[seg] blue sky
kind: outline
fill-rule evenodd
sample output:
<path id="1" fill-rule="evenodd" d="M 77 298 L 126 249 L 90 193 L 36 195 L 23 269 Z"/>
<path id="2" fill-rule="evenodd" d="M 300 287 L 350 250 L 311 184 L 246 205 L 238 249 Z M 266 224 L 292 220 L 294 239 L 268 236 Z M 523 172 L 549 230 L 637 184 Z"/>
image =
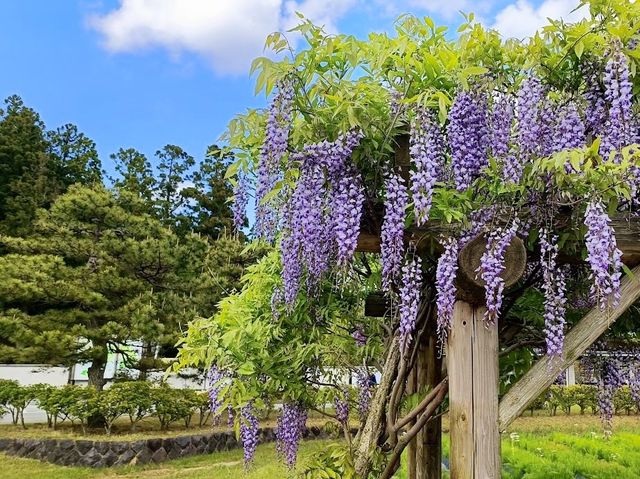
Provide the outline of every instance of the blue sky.
<path id="1" fill-rule="evenodd" d="M 365 36 L 368 31 L 391 30 L 394 17 L 405 12 L 431 16 L 440 24 L 457 25 L 460 21 L 459 11 L 473 11 L 486 24 L 497 28 L 506 36 L 527 36 L 545 22 L 546 17 L 567 17 L 577 0 L 207 0 L 4 0 L 2 4 L 3 27 L 0 31 L 0 57 L 3 67 L 0 77 L 0 95 L 19 94 L 27 104 L 38 111 L 49 129 L 70 122 L 96 141 L 103 164 L 108 171 L 113 170 L 108 156 L 120 147 L 134 147 L 151 157 L 155 150 L 168 143 L 178 144 L 197 158 L 202 156 L 207 146 L 216 141 L 233 115 L 249 107 L 262 106 L 266 99 L 253 97 L 253 83 L 247 72 L 251 59 L 261 54 L 265 36 L 272 31 L 290 28 L 295 22 L 294 11 L 300 11 L 331 31 Z"/>

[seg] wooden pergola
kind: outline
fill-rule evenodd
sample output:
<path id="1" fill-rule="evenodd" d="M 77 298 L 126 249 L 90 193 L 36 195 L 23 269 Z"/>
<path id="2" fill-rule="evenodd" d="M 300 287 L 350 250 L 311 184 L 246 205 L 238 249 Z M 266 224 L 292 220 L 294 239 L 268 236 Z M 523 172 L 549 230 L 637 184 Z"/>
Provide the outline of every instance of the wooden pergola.
<path id="1" fill-rule="evenodd" d="M 451 479 L 498 479 L 501 473 L 500 432 L 505 430 L 522 412 L 554 382 L 558 375 L 577 360 L 624 312 L 640 298 L 640 222 L 622 215 L 612 219 L 618 245 L 623 253 L 623 261 L 633 272 L 622 279 L 620 300 L 617 306 L 603 312 L 597 305 L 583 317 L 565 336 L 564 355 L 560 358 L 542 357 L 500 400 L 498 393 L 498 374 L 499 340 L 497 327 L 485 327 L 484 287 L 476 277 L 476 271 L 486 244 L 485 237 L 478 237 L 462 249 L 458 258 L 457 299 L 454 308 L 453 322 L 447 339 L 446 370 L 449 382 L 450 454 Z M 441 427 L 439 418 L 428 423 L 409 447 L 407 454 L 411 479 L 439 479 L 441 472 Z M 407 392 L 422 391 L 425 386 L 433 387 L 439 383 L 443 374 L 434 334 L 428 334 L 419 349 L 417 364 L 408 378 Z M 505 289 L 517 283 L 524 273 L 526 261 L 526 250 L 522 240 L 515 238 L 505 254 Z M 406 240 L 417 242 L 418 250 L 432 248 L 447 227 L 436 222 L 429 222 L 427 227 L 406 231 Z M 359 238 L 357 250 L 364 252 L 380 252 L 380 237 L 373 231 L 363 230 Z M 396 163 L 403 172 L 408 173 L 408 139 L 399 137 L 396 153 Z M 367 315 L 383 316 L 385 307 L 380 295 L 373 295 L 367 302 Z"/>

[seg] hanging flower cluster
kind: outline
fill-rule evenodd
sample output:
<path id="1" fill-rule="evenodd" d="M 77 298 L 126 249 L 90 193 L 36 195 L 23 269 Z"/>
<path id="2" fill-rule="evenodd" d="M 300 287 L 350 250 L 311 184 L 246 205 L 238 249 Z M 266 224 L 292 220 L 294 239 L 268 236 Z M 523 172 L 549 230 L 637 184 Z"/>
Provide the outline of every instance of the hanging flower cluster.
<path id="1" fill-rule="evenodd" d="M 405 211 L 408 204 L 408 196 L 407 189 L 402 178 L 398 174 L 390 174 L 385 182 L 385 211 L 381 234 L 381 250 L 383 267 L 382 276 L 383 289 L 387 291 L 391 291 L 394 284 L 400 275 L 404 253 L 404 233 Z"/>
<path id="2" fill-rule="evenodd" d="M 246 210 L 248 202 L 248 178 L 244 175 L 240 175 L 238 179 L 233 191 L 234 196 L 233 198 L 232 207 L 233 221 L 236 231 L 241 231 L 247 221 L 246 214 Z"/>
<path id="3" fill-rule="evenodd" d="M 419 256 L 415 255 L 410 259 L 406 261 L 402 269 L 402 282 L 399 293 L 400 300 L 399 313 L 400 318 L 399 327 L 401 350 L 406 353 L 410 344 L 412 335 L 415 328 L 420 302 L 422 287 L 422 263 Z"/>
<path id="4" fill-rule="evenodd" d="M 586 68 L 583 74 L 585 79 L 586 88 L 583 96 L 586 101 L 585 120 L 587 134 L 594 138 L 601 135 L 607 118 L 607 113 L 605 95 L 604 91 L 600 83 L 597 72 L 592 66 Z"/>
<path id="5" fill-rule="evenodd" d="M 586 143 L 585 125 L 578 111 L 576 104 L 572 102 L 563 107 L 560 111 L 559 120 L 556 125 L 553 137 L 553 151 L 556 152 L 584 147 Z"/>
<path id="6" fill-rule="evenodd" d="M 333 232 L 335 238 L 337 250 L 336 257 L 338 267 L 344 267 L 350 262 L 354 255 L 356 249 L 362 213 L 362 206 L 365 200 L 364 193 L 364 188 L 359 174 L 355 171 L 355 167 L 351 167 L 349 172 L 341 177 L 338 181 L 336 190 L 333 196 L 332 208 Z"/>
<path id="7" fill-rule="evenodd" d="M 506 94 L 497 94 L 493 101 L 493 103 L 489 118 L 490 155 L 497 159 L 504 159 L 509 153 L 511 137 L 512 127 L 515 115 L 514 106 L 511 97 Z"/>
<path id="8" fill-rule="evenodd" d="M 351 334 L 352 338 L 353 338 L 355 343 L 357 347 L 362 347 L 366 346 L 367 340 L 367 338 L 361 326 L 358 326 Z"/>
<path id="9" fill-rule="evenodd" d="M 557 236 L 551 236 L 548 231 L 542 230 L 540 235 L 541 255 L 540 263 L 543 275 L 543 287 L 545 299 L 544 304 L 545 334 L 547 355 L 558 357 L 562 356 L 564 341 L 564 333 L 566 306 L 566 290 L 564 270 L 557 265 L 557 257 L 558 251 Z"/>
<path id="10" fill-rule="evenodd" d="M 592 282 L 591 295 L 597 299 L 601 309 L 605 309 L 609 306 L 616 306 L 620 297 L 621 262 L 622 254 L 617 245 L 614 229 L 610 226 L 610 220 L 601 200 L 591 200 L 587 206 L 584 219 L 587 229 L 585 240 L 588 254 L 586 259 L 590 266 L 591 270 L 590 278 Z"/>
<path id="11" fill-rule="evenodd" d="M 488 155 L 489 137 L 487 117 L 487 101 L 486 97 L 462 91 L 458 94 L 451 108 L 449 115 L 449 122 L 447 130 L 448 141 L 451 152 L 451 159 L 456 189 L 462 191 L 468 188 L 474 180 L 488 164 Z"/>
<path id="12" fill-rule="evenodd" d="M 368 368 L 357 369 L 356 378 L 358 389 L 358 411 L 361 421 L 364 421 L 369 410 L 369 407 L 372 396 L 371 383 Z"/>
<path id="13" fill-rule="evenodd" d="M 270 104 L 266 125 L 264 142 L 261 150 L 257 173 L 256 198 L 256 223 L 255 227 L 257 235 L 268 240 L 272 240 L 277 226 L 275 213 L 271 207 L 263 201 L 268 192 L 272 190 L 279 176 L 280 163 L 286 152 L 292 117 L 292 110 L 294 90 L 291 78 L 285 78 L 277 83 L 276 92 Z"/>
<path id="14" fill-rule="evenodd" d="M 246 468 L 250 465 L 254 458 L 258 442 L 258 432 L 259 424 L 252 404 L 248 402 L 241 410 L 240 417 L 240 438 L 243 446 L 244 454 L 244 462 Z"/>
<path id="15" fill-rule="evenodd" d="M 614 410 L 613 398 L 616 390 L 624 384 L 624 380 L 622 376 L 618 362 L 615 358 L 608 358 L 603 364 L 600 373 L 598 395 L 598 407 L 603 425 L 606 434 L 610 434 L 612 429 L 612 421 Z"/>
<path id="16" fill-rule="evenodd" d="M 413 168 L 411 172 L 411 189 L 414 205 L 416 225 L 421 226 L 428 220 L 432 202 L 433 189 L 438 178 L 442 173 L 444 165 L 444 156 L 445 140 L 442 132 L 432 112 L 424 108 L 418 108 L 415 117 L 411 123 L 410 150 L 410 157 Z"/>
<path id="17" fill-rule="evenodd" d="M 632 87 L 628 61 L 617 45 L 606 65 L 603 79 L 608 110 L 604 128 L 602 132 L 602 140 L 600 150 L 601 155 L 606 159 L 614 152 L 631 143 L 632 139 L 631 128 Z M 616 154 L 614 161 L 619 162 L 621 157 Z"/>
<path id="18" fill-rule="evenodd" d="M 334 403 L 336 419 L 344 426 L 348 425 L 349 415 L 348 394 L 348 390 L 343 390 L 335 395 L 334 399 Z"/>
<path id="19" fill-rule="evenodd" d="M 519 163 L 513 168 L 514 182 L 519 182 L 525 164 L 537 155 L 541 154 L 541 141 L 544 131 L 544 123 L 541 119 L 545 101 L 545 93 L 543 85 L 537 77 L 533 76 L 528 76 L 522 83 L 517 93 L 517 140 L 519 151 Z"/>
<path id="20" fill-rule="evenodd" d="M 227 377 L 225 373 L 216 366 L 212 365 L 207 374 L 208 394 L 210 402 L 210 410 L 213 415 L 214 424 L 218 424 L 220 419 L 221 411 L 221 407 L 224 399 L 221 395 L 221 391 L 224 386 L 224 379 Z"/>
<path id="21" fill-rule="evenodd" d="M 488 234 L 486 250 L 481 259 L 480 265 L 477 270 L 485 284 L 485 288 L 486 310 L 484 319 L 492 324 L 498 319 L 503 297 L 504 280 L 500 277 L 505 268 L 504 257 L 507 248 L 515 236 L 519 226 L 517 218 L 508 229 L 498 228 Z"/>
<path id="22" fill-rule="evenodd" d="M 343 267 L 352 259 L 356 247 L 364 196 L 361 178 L 355 167 L 348 161 L 363 136 L 360 132 L 352 131 L 332 142 L 325 141 L 305 147 L 303 151 L 292 155 L 292 160 L 300 163 L 300 178 L 285 207 L 281 244 L 282 270 L 285 303 L 290 306 L 295 302 L 304 270 L 306 271 L 307 291 L 310 295 L 315 295 L 319 284 L 334 259 Z"/>
<path id="23" fill-rule="evenodd" d="M 295 466 L 299 444 L 306 429 L 307 411 L 299 403 L 293 402 L 285 402 L 283 406 L 281 414 L 278 418 L 275 432 L 276 438 L 276 451 L 283 457 L 286 464 L 290 469 Z"/>
<path id="24" fill-rule="evenodd" d="M 449 238 L 444 241 L 444 251 L 441 255 L 438 260 L 436 271 L 436 295 L 437 317 L 437 326 L 438 334 L 442 344 L 451 325 L 456 293 L 455 280 L 458 267 L 458 241 L 453 238 Z"/>

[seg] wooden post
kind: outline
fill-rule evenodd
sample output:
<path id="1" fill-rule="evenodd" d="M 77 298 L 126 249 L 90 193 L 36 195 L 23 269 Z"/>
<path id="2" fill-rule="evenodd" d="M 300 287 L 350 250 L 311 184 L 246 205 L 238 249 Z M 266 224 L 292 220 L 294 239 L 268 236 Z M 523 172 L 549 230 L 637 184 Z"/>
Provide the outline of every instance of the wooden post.
<path id="1" fill-rule="evenodd" d="M 475 306 L 460 300 L 455 303 L 451 330 L 449 334 L 447 357 L 448 363 L 450 410 L 450 432 L 451 440 L 450 455 L 451 479 L 499 479 L 501 470 L 500 437 L 498 426 L 498 343 L 497 327 L 491 326 L 487 327 L 483 320 L 485 310 L 484 306 Z"/>
<path id="2" fill-rule="evenodd" d="M 406 452 L 407 462 L 407 479 L 418 479 L 416 473 L 416 462 L 417 440 L 417 436 L 408 444 Z M 407 394 L 413 394 L 418 391 L 417 382 L 417 364 L 409 373 L 407 384 Z M 413 421 L 406 427 L 410 428 L 416 423 Z"/>
<path id="3" fill-rule="evenodd" d="M 417 479 L 441 479 L 442 459 L 442 425 L 441 416 L 430 420 L 418 435 L 416 454 L 416 473 Z M 418 386 L 420 390 L 430 389 L 437 385 L 442 378 L 442 361 L 438 349 L 438 341 L 436 333 L 433 329 L 421 346 L 418 358 Z"/>

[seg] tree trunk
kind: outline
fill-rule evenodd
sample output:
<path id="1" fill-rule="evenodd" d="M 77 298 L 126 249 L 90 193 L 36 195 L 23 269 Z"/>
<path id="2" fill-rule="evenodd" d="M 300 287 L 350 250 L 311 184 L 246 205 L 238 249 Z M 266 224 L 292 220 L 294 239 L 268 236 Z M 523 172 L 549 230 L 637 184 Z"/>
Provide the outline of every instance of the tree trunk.
<path id="1" fill-rule="evenodd" d="M 96 352 L 92 359 L 92 363 L 88 370 L 88 385 L 93 387 L 98 391 L 102 391 L 106 382 L 104 375 L 108 359 L 108 349 L 106 344 L 96 345 L 94 342 L 94 348 Z"/>
<path id="2" fill-rule="evenodd" d="M 369 471 L 371 466 L 371 461 L 376 452 L 378 445 L 380 439 L 385 430 L 386 424 L 386 419 L 385 415 L 388 396 L 392 390 L 400 359 L 400 355 L 398 341 L 393 340 L 388 353 L 384 366 L 380 383 L 376 389 L 365 423 L 356 438 L 355 469 L 359 477 L 367 477 Z"/>

